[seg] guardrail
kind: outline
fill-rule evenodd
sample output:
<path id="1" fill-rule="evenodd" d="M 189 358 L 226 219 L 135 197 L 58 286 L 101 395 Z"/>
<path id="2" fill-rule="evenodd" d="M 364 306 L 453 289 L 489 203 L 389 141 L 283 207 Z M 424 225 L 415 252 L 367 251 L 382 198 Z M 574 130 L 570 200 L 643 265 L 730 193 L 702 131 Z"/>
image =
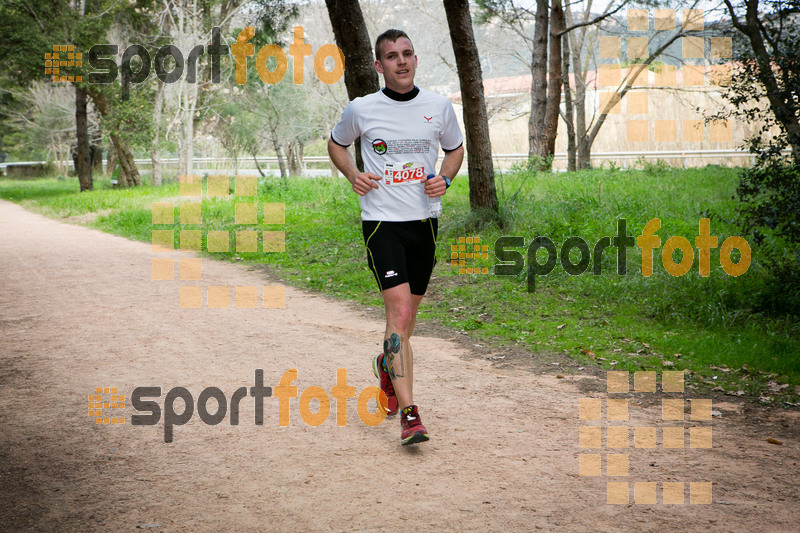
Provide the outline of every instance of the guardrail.
<path id="1" fill-rule="evenodd" d="M 592 162 L 609 161 L 622 161 L 623 168 L 627 167 L 627 162 L 642 160 L 667 160 L 682 161 L 685 168 L 687 160 L 706 159 L 732 159 L 749 158 L 752 165 L 755 156 L 749 152 L 740 150 L 675 150 L 667 151 L 613 152 L 598 152 L 590 154 Z M 234 159 L 229 157 L 194 157 L 194 172 L 231 171 L 234 167 Z M 492 159 L 499 163 L 527 162 L 528 158 L 527 154 L 495 154 Z M 329 158 L 325 156 L 309 156 L 302 158 L 303 171 L 309 171 L 309 165 L 329 165 Z M 258 157 L 258 163 L 272 174 L 277 168 L 279 164 L 277 157 Z M 10 166 L 15 166 L 45 164 L 45 161 L 25 161 L 23 162 L 8 162 L 0 163 L 0 169 L 4 169 Z M 179 158 L 166 158 L 161 160 L 162 166 L 168 168 L 177 166 Z M 143 158 L 134 160 L 138 166 L 144 169 L 149 168 L 152 164 L 151 158 Z M 565 162 L 567 158 L 567 153 L 555 153 L 554 162 Z M 239 167 L 252 165 L 252 158 L 239 158 Z M 65 162 L 69 168 L 73 168 L 73 160 Z M 248 168 L 248 172 L 257 172 L 257 170 Z M 104 166 L 108 161 L 104 160 Z"/>

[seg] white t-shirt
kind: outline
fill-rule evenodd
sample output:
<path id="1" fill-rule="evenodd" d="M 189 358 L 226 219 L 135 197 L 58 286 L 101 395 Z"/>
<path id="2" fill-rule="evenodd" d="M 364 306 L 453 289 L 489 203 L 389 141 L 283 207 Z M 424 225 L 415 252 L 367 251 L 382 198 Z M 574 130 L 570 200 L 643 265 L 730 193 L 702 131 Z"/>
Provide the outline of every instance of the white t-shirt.
<path id="1" fill-rule="evenodd" d="M 371 190 L 361 198 L 362 220 L 387 221 L 402 221 L 421 220 L 429 218 L 427 196 L 424 192 L 424 178 L 429 174 L 436 174 L 435 166 L 440 144 L 444 151 L 454 150 L 462 144 L 463 139 L 451 102 L 441 95 L 421 89 L 412 100 L 404 101 L 393 100 L 382 91 L 354 99 L 347 105 L 340 120 L 331 133 L 332 140 L 342 146 L 348 146 L 361 136 L 361 150 L 365 171 L 384 177 L 386 163 L 394 163 L 396 167 L 417 168 L 424 165 L 424 171 L 418 171 L 423 177 L 422 182 L 412 178 L 413 183 L 392 184 L 387 185 L 383 179 L 377 183 L 380 188 Z"/>

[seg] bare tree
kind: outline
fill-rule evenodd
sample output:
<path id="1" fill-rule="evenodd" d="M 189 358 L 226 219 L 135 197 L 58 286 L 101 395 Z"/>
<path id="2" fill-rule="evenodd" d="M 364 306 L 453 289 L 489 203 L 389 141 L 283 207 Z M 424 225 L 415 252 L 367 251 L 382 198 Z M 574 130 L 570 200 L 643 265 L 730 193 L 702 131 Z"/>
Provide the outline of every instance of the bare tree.
<path id="1" fill-rule="evenodd" d="M 163 112 L 164 96 L 164 83 L 158 79 L 153 111 L 153 120 L 154 124 L 153 137 L 150 147 L 150 153 L 152 165 L 151 178 L 151 182 L 153 186 L 160 186 L 162 183 L 162 168 L 160 152 L 161 128 L 161 124 Z"/>
<path id="2" fill-rule="evenodd" d="M 93 189 L 92 172 L 92 168 L 90 162 L 90 153 L 88 133 L 87 102 L 87 93 L 81 88 L 79 84 L 75 84 L 75 114 L 77 138 L 76 159 L 76 171 L 78 175 L 81 192 Z"/>
<path id="3" fill-rule="evenodd" d="M 80 86 L 80 84 L 74 84 L 75 91 L 76 105 L 75 109 L 76 115 L 76 130 L 77 144 L 76 171 L 78 175 L 81 192 L 93 189 L 92 172 L 92 167 L 90 161 L 90 151 L 88 133 L 87 102 L 87 94 Z M 85 2 L 81 1 L 76 7 L 81 18 L 85 15 Z"/>
<path id="4" fill-rule="evenodd" d="M 67 176 L 70 145 L 75 137 L 75 101 L 71 89 L 65 84 L 53 84 L 35 81 L 24 89 L 6 89 L 14 98 L 22 104 L 19 108 L 8 108 L 4 110 L 12 127 L 20 132 L 18 140 L 20 146 L 32 150 L 46 150 L 47 160 L 52 160 L 60 174 Z"/>
<path id="5" fill-rule="evenodd" d="M 346 67 L 344 73 L 345 83 L 349 100 L 376 92 L 381 89 L 374 63 L 370 38 L 359 2 L 355 0 L 326 0 L 326 4 L 336 42 L 343 53 Z M 357 168 L 363 171 L 363 163 L 361 157 L 360 138 L 354 144 L 355 157 Z"/>
<path id="6" fill-rule="evenodd" d="M 470 192 L 470 206 L 473 213 L 488 214 L 490 218 L 497 215 L 498 203 L 494 180 L 494 174 L 480 59 L 474 37 L 468 0 L 443 0 L 460 81 L 466 134 Z"/>
<path id="7" fill-rule="evenodd" d="M 484 20 L 496 17 L 525 41 L 531 50 L 531 112 L 529 120 L 529 158 L 543 168 L 548 169 L 554 152 L 558 117 L 560 113 L 567 125 L 568 136 L 569 168 L 589 168 L 591 147 L 610 112 L 631 88 L 638 77 L 678 39 L 701 33 L 685 20 L 680 29 L 669 34 L 663 39 L 664 31 L 656 31 L 648 40 L 648 51 L 658 35 L 658 46 L 642 61 L 629 66 L 625 76 L 598 112 L 587 122 L 586 96 L 588 85 L 587 79 L 591 64 L 596 63 L 594 47 L 602 23 L 630 4 L 630 0 L 611 0 L 600 15 L 592 15 L 593 0 L 587 0 L 580 20 L 575 20 L 572 3 L 562 10 L 561 0 L 537 0 L 535 12 L 514 3 L 514 0 L 479 0 Z M 565 95 L 565 109 L 561 111 L 561 90 L 570 91 L 568 74 L 571 66 L 574 74 L 575 92 Z M 683 5 L 689 9 L 694 9 L 698 3 L 694 0 Z M 533 36 L 526 23 L 533 20 Z"/>
<path id="8" fill-rule="evenodd" d="M 531 88 L 530 92 L 531 108 L 528 127 L 529 160 L 542 169 L 550 169 L 555 148 L 563 82 L 564 60 L 562 53 L 563 36 L 574 28 L 567 28 L 564 11 L 560 0 L 537 0 L 535 12 L 514 3 L 514 0 L 478 0 L 482 10 L 481 20 L 487 21 L 495 17 L 504 25 L 513 31 L 526 42 L 531 53 L 531 57 L 529 65 L 531 73 Z M 529 34 L 529 23 L 533 19 L 533 35 Z"/>

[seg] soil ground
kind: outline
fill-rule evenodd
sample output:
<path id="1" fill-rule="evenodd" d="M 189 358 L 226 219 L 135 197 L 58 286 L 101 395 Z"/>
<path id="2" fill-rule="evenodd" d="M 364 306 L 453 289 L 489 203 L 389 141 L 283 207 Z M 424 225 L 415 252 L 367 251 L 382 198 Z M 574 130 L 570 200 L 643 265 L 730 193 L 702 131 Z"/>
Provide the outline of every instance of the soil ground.
<path id="1" fill-rule="evenodd" d="M 174 441 L 165 444 L 163 420 L 152 426 L 132 426 L 130 394 L 137 387 L 162 387 L 161 406 L 172 387 L 186 387 L 196 401 L 204 388 L 216 386 L 229 398 L 238 387 L 253 387 L 255 369 L 263 369 L 265 386 L 276 387 L 285 371 L 296 368 L 298 393 L 315 384 L 330 392 L 342 367 L 356 395 L 377 383 L 369 365 L 383 337 L 382 311 L 349 305 L 287 287 L 285 308 L 182 309 L 179 304 L 180 286 L 258 286 L 275 284 L 260 271 L 203 258 L 201 281 L 167 281 L 152 280 L 152 258 L 181 256 L 154 252 L 149 245 L 36 215 L 0 200 L 0 530 L 43 531 L 392 531 L 396 530 L 565 531 L 800 531 L 798 413 L 745 407 L 743 403 L 715 402 L 713 421 L 696 422 L 685 416 L 686 448 L 674 449 L 654 449 L 635 448 L 631 428 L 629 449 L 579 449 L 580 425 L 660 427 L 682 424 L 662 421 L 660 396 L 631 393 L 628 422 L 581 422 L 577 412 L 580 398 L 607 398 L 602 374 L 554 365 L 550 373 L 537 372 L 521 358 L 494 354 L 423 326 L 415 338 L 415 399 L 432 441 L 411 447 L 400 447 L 398 419 L 387 419 L 374 428 L 359 420 L 355 397 L 347 401 L 347 425 L 337 426 L 335 399 L 328 420 L 313 428 L 300 418 L 297 398 L 290 398 L 290 426 L 279 426 L 277 397 L 264 398 L 264 425 L 254 424 L 254 399 L 241 399 L 239 425 L 230 425 L 230 410 L 220 425 L 206 425 L 196 413 L 187 424 L 174 427 Z M 124 425 L 97 425 L 87 414 L 87 398 L 99 387 L 115 387 L 127 397 L 125 409 L 106 409 L 107 416 L 125 417 Z M 602 477 L 579 476 L 579 454 L 601 454 Z M 635 482 L 657 482 L 658 504 L 634 504 Z M 690 504 L 690 482 L 713 482 L 713 504 Z M 690 448 L 689 427 L 713 426 L 713 448 Z M 607 504 L 606 482 L 629 482 L 629 504 Z M 685 504 L 661 503 L 663 482 L 685 482 Z M 628 476 L 605 476 L 608 454 L 629 454 Z"/>

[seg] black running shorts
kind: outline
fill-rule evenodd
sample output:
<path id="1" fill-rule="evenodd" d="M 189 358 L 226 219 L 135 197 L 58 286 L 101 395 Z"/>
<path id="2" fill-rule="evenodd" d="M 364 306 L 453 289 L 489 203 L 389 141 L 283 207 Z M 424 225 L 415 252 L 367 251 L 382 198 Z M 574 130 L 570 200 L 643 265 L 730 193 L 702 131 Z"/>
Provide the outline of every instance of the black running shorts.
<path id="1" fill-rule="evenodd" d="M 380 291 L 409 282 L 411 294 L 424 295 L 426 291 L 435 262 L 435 249 L 438 226 L 438 219 L 430 218 L 420 221 L 389 222 L 383 221 L 361 221 L 367 252 L 368 264 L 375 277 Z"/>

